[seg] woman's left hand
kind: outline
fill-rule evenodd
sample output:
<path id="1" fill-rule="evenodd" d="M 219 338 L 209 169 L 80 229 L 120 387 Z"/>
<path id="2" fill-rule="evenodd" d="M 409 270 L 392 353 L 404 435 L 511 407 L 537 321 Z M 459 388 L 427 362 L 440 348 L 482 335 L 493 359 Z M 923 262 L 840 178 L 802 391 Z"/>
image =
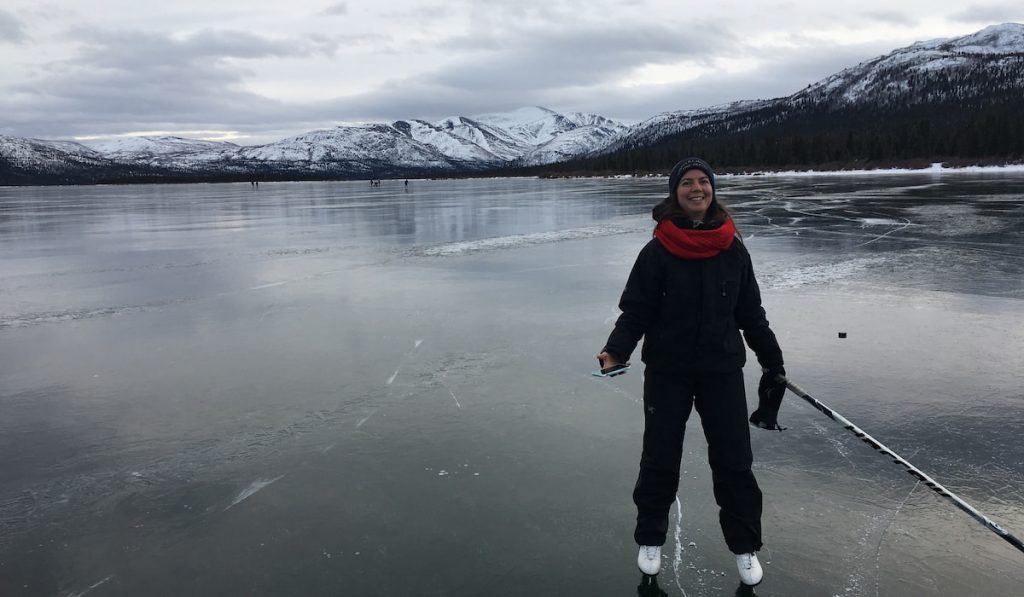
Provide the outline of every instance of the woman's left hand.
<path id="1" fill-rule="evenodd" d="M 785 370 L 781 365 L 764 371 L 758 386 L 759 405 L 749 419 L 753 425 L 763 429 L 776 430 L 784 430 L 778 423 L 777 418 L 783 396 L 787 388 L 786 383 L 778 378 L 785 378 Z"/>

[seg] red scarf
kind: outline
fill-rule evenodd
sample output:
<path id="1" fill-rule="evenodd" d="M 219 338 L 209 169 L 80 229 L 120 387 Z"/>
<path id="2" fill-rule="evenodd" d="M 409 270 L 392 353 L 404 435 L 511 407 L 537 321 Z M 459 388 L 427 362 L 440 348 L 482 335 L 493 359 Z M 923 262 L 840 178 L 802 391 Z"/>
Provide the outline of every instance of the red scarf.
<path id="1" fill-rule="evenodd" d="M 725 220 L 721 226 L 715 229 L 695 229 L 681 228 L 671 221 L 671 218 L 664 218 L 655 228 L 654 235 L 669 252 L 684 259 L 702 259 L 712 257 L 731 246 L 736 234 L 736 227 L 730 218 Z"/>

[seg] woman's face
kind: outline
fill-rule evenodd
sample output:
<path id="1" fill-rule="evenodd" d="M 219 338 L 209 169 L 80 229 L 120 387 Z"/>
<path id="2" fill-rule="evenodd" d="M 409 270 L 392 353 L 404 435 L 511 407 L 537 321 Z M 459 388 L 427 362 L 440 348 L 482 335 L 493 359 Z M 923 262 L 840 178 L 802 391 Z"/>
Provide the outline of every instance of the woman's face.
<path id="1" fill-rule="evenodd" d="M 679 205 L 689 219 L 695 221 L 703 220 L 714 194 L 710 179 L 704 172 L 698 169 L 691 169 L 684 173 L 676 189 L 676 198 Z"/>

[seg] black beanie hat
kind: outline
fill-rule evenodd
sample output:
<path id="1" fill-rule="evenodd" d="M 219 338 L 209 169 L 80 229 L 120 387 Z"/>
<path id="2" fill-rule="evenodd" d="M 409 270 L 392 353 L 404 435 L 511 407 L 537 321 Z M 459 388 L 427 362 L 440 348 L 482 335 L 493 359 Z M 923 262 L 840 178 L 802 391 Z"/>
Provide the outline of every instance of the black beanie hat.
<path id="1" fill-rule="evenodd" d="M 678 162 L 672 169 L 669 179 L 669 196 L 675 197 L 676 190 L 681 179 L 685 172 L 694 169 L 700 170 L 708 176 L 713 190 L 715 190 L 715 178 L 714 173 L 710 165 L 702 159 L 694 157 L 689 157 Z"/>

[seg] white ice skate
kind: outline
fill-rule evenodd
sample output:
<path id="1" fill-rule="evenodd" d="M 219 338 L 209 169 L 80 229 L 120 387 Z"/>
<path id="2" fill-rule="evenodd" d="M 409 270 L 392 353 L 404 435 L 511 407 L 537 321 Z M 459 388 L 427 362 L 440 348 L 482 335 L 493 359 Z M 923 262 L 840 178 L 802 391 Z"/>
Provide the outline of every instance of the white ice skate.
<path id="1" fill-rule="evenodd" d="M 761 566 L 755 553 L 747 553 L 745 554 L 738 554 L 735 556 L 741 581 L 744 585 L 755 586 L 759 584 L 763 577 L 763 572 Z"/>
<path id="2" fill-rule="evenodd" d="M 659 574 L 661 566 L 661 546 L 640 546 L 637 563 L 640 570 L 645 574 L 652 576 Z"/>

